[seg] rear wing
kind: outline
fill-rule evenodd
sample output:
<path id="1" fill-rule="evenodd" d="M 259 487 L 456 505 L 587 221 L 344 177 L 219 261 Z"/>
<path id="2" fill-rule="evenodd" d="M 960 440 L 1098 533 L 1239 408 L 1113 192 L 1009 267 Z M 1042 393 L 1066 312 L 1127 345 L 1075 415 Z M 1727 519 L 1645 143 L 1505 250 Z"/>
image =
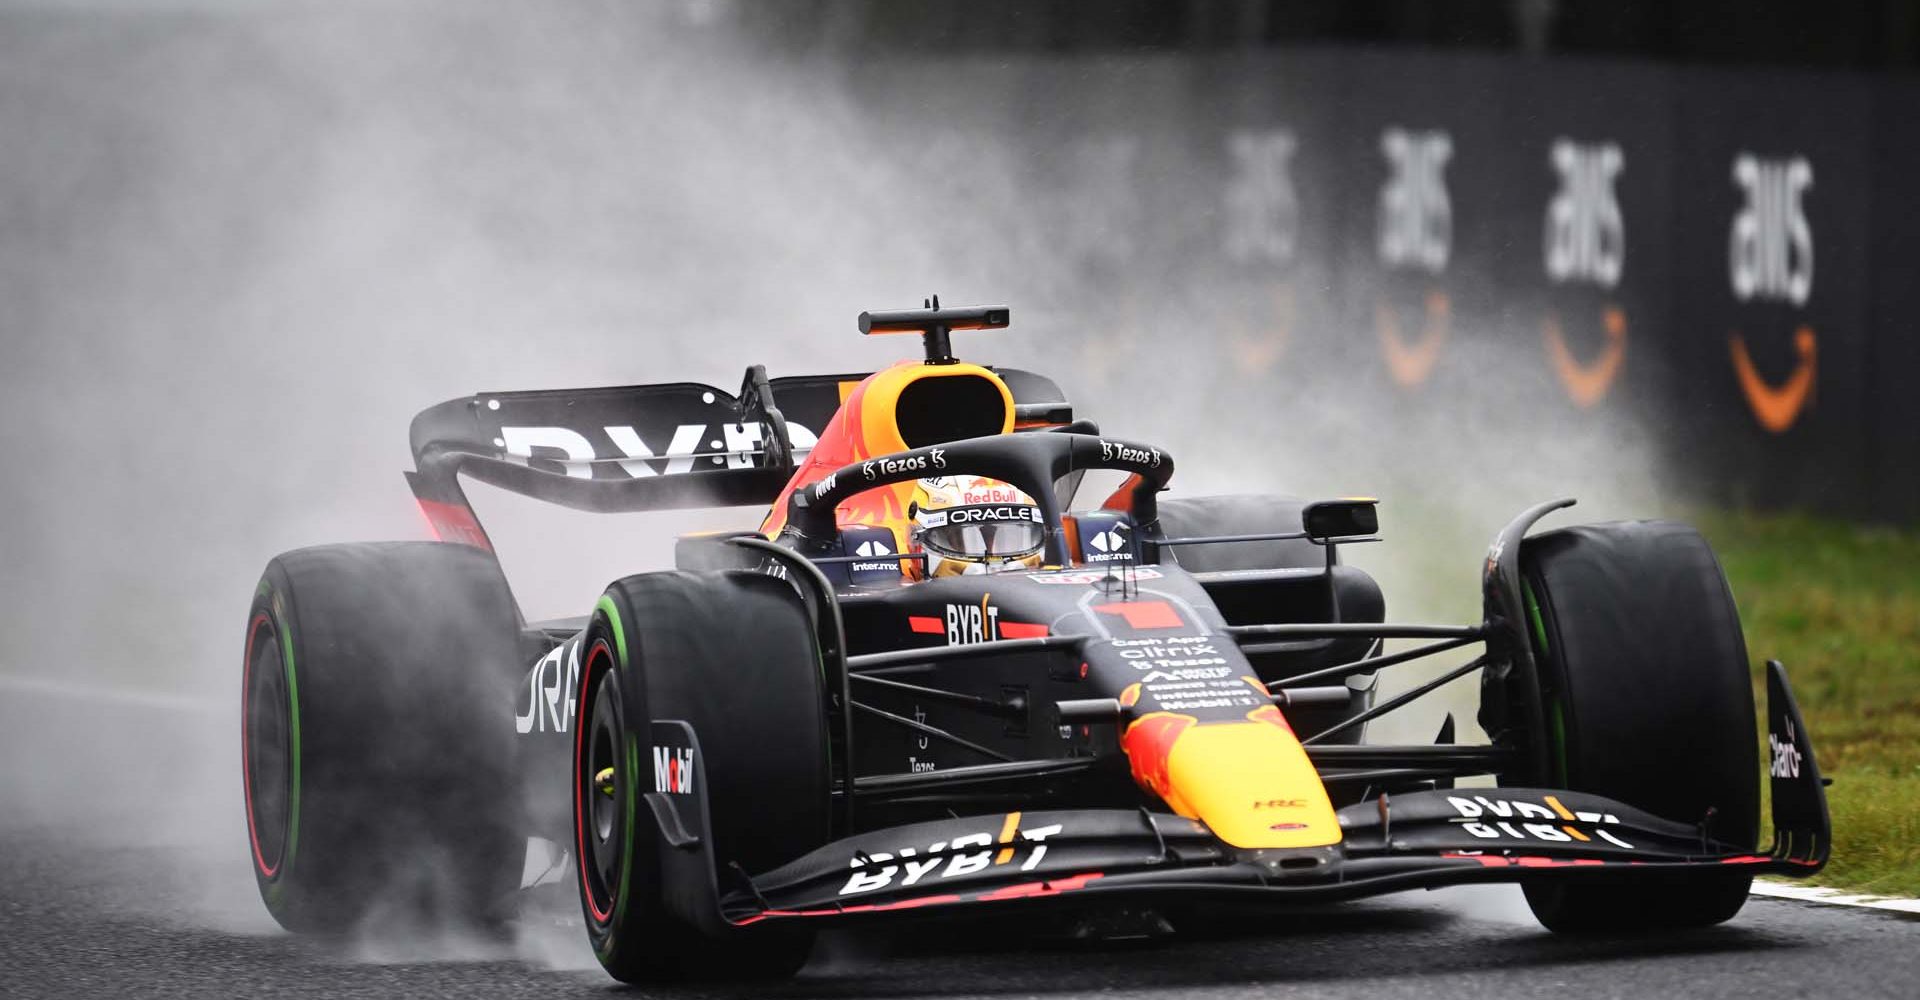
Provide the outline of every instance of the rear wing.
<path id="1" fill-rule="evenodd" d="M 748 368 L 739 394 L 692 382 L 579 389 L 482 393 L 441 403 L 416 415 L 409 432 L 416 470 L 406 477 L 437 538 L 491 549 L 459 481 L 461 474 L 511 492 L 587 512 L 621 512 L 772 504 L 848 393 L 869 375 L 865 373 L 768 378 L 762 365 Z M 1021 426 L 1055 426 L 1072 421 L 1071 407 L 1055 383 L 1041 375 L 1014 369 L 995 369 L 1014 396 Z"/>

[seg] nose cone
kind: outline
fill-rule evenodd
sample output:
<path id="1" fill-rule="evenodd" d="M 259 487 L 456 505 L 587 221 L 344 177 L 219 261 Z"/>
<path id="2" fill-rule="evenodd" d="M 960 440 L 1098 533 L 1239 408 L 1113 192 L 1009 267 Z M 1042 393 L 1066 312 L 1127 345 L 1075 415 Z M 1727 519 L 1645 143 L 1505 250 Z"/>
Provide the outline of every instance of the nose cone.
<path id="1" fill-rule="evenodd" d="M 1152 712 L 1131 722 L 1122 741 L 1137 783 L 1165 801 L 1178 814 L 1204 822 L 1223 842 L 1244 849 L 1281 849 L 1329 846 L 1341 842 L 1342 835 L 1327 793 L 1305 751 L 1276 707 L 1255 708 L 1244 720 L 1199 722 L 1191 716 L 1167 712 Z"/>

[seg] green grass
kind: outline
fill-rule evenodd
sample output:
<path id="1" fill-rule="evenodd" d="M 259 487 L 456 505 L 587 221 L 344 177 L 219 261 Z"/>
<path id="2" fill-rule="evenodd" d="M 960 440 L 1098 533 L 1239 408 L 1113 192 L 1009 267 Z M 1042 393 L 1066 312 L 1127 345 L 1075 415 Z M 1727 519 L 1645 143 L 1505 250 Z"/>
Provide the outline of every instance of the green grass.
<path id="1" fill-rule="evenodd" d="M 1693 518 L 1719 553 L 1739 605 L 1753 660 L 1780 659 L 1786 666 L 1824 774 L 1834 781 L 1828 792 L 1834 828 L 1833 860 L 1817 882 L 1865 892 L 1920 896 L 1920 529 L 1859 526 L 1800 514 L 1763 515 L 1714 513 Z M 1764 699 L 1764 686 L 1756 669 L 1756 699 Z"/>

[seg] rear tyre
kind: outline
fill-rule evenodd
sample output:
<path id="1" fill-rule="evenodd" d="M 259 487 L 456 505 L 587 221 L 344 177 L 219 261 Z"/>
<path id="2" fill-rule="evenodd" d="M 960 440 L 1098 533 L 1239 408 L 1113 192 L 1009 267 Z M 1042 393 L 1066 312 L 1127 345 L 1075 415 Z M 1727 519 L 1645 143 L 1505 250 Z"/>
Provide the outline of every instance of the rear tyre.
<path id="1" fill-rule="evenodd" d="M 248 621 L 243 669 L 243 787 L 256 882 L 267 908 L 281 925 L 293 931 L 331 933 L 347 930 L 376 913 L 403 921 L 488 922 L 502 913 L 519 881 L 525 841 L 507 790 L 512 772 L 512 679 L 518 664 L 517 611 L 498 568 L 486 554 L 467 547 L 434 543 L 381 543 L 324 546 L 285 553 L 270 562 L 257 588 Z"/>
<path id="2" fill-rule="evenodd" d="M 1709 832 L 1717 841 L 1748 851 L 1757 843 L 1759 789 L 1756 721 L 1746 651 L 1737 612 L 1725 577 L 1707 542 L 1689 526 L 1652 521 L 1587 525 L 1550 532 L 1525 540 L 1521 558 L 1535 654 L 1540 670 L 1552 781 L 1563 787 L 1610 797 L 1676 822 L 1700 822 L 1711 815 Z M 1749 874 L 1718 872 L 1617 881 L 1564 881 L 1527 884 L 1524 891 L 1536 918 L 1555 932 L 1618 932 L 1702 926 L 1723 922 L 1740 910 L 1751 886 Z"/>
<path id="3" fill-rule="evenodd" d="M 662 572 L 629 577 L 610 586 L 597 606 L 585 636 L 574 771 L 575 835 L 582 909 L 594 951 L 609 974 L 625 982 L 784 977 L 803 965 L 812 946 L 812 931 L 785 927 L 724 928 L 698 925 L 663 899 L 659 829 L 644 796 L 657 790 L 649 746 L 654 720 L 680 720 L 692 725 L 698 740 L 719 886 L 723 893 L 746 873 L 764 873 L 827 842 L 830 828 L 831 779 L 823 670 L 807 612 L 791 585 L 762 573 Z"/>

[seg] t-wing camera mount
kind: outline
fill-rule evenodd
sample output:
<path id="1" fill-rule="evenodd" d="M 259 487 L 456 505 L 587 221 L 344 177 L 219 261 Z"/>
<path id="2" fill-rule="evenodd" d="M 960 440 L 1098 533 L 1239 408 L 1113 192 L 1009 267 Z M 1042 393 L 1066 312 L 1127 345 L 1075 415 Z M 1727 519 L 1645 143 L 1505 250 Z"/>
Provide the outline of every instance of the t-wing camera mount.
<path id="1" fill-rule="evenodd" d="M 941 308 L 938 296 L 926 300 L 922 309 L 861 313 L 857 321 L 862 334 L 922 333 L 927 364 L 951 364 L 957 361 L 951 351 L 950 332 L 957 330 L 1000 329 L 1010 326 L 1010 308 L 1003 305 Z"/>

